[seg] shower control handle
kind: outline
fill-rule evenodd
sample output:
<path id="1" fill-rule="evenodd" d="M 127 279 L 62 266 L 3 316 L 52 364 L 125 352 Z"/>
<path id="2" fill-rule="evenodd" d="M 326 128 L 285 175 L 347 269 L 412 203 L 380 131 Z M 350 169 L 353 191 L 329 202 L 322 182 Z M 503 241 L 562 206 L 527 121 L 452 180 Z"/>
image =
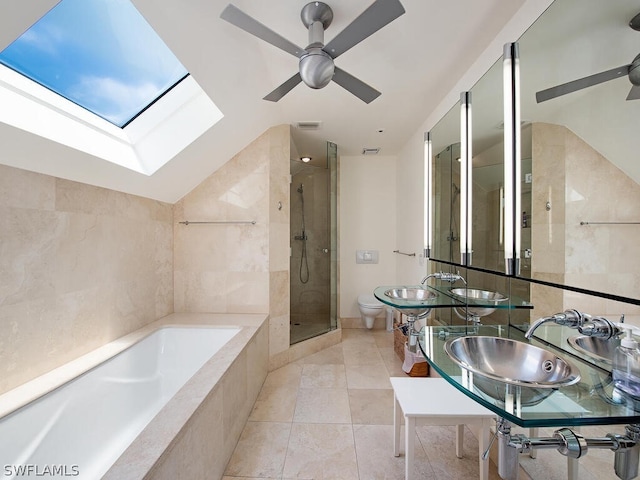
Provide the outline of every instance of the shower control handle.
<path id="1" fill-rule="evenodd" d="M 329 253 L 329 249 L 327 248 L 322 248 L 322 252 L 326 254 L 327 253 Z"/>

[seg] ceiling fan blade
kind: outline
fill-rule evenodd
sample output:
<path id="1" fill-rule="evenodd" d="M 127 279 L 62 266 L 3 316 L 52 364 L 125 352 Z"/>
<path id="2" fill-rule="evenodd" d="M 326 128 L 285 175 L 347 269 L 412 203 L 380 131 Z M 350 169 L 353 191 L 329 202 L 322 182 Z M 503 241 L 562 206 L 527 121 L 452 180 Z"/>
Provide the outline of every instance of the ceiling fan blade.
<path id="1" fill-rule="evenodd" d="M 368 104 L 381 95 L 381 93 L 360 80 L 335 66 L 335 72 L 332 80 L 354 95 L 361 99 L 363 101 Z"/>
<path id="2" fill-rule="evenodd" d="M 304 48 L 299 47 L 243 12 L 230 3 L 223 11 L 220 16 L 223 19 L 243 30 L 297 57 L 301 57 L 305 52 Z"/>
<path id="3" fill-rule="evenodd" d="M 589 76 L 537 92 L 536 97 L 537 103 L 539 103 L 592 86 L 624 76 L 628 74 L 631 65 L 629 64 Z"/>
<path id="4" fill-rule="evenodd" d="M 326 45 L 323 50 L 330 55 L 334 59 L 403 14 L 405 10 L 399 0 L 377 0 Z"/>
<path id="5" fill-rule="evenodd" d="M 276 102 L 278 101 L 293 89 L 293 88 L 303 81 L 299 73 L 297 73 L 263 98 L 265 100 Z"/>
<path id="6" fill-rule="evenodd" d="M 633 86 L 630 91 L 626 99 L 627 100 L 640 100 L 640 86 Z"/>

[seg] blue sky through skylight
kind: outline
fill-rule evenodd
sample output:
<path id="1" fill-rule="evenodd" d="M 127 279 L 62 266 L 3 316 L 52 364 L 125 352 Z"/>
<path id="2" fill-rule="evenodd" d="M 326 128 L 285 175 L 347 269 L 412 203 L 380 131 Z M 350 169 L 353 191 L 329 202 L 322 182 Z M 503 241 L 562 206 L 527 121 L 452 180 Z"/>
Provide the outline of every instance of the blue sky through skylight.
<path id="1" fill-rule="evenodd" d="M 28 30 L 0 53 L 0 62 L 103 118 L 120 127 L 124 126 L 188 74 L 186 70 L 129 0 L 62 0 Z"/>

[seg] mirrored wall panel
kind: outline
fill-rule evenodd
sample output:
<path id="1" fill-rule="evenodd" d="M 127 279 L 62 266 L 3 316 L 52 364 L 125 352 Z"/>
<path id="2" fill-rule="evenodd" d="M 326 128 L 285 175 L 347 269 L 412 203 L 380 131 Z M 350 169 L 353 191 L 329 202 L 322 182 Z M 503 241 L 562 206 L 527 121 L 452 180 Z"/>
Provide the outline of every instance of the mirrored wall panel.
<path id="1" fill-rule="evenodd" d="M 460 160 L 460 106 L 459 101 L 438 123 L 431 131 L 433 163 L 433 200 L 434 204 L 433 213 L 433 245 L 431 259 L 457 263 L 460 263 Z"/>
<path id="2" fill-rule="evenodd" d="M 504 152 L 503 129 L 502 59 L 500 58 L 471 89 L 473 102 L 473 130 L 472 139 L 473 157 L 472 161 L 473 169 L 472 177 L 473 201 L 472 221 L 473 239 L 473 248 L 472 265 L 492 271 L 505 272 L 503 237 L 504 227 L 504 211 L 503 207 L 504 195 L 503 182 Z"/>
<path id="3" fill-rule="evenodd" d="M 522 210 L 523 244 L 521 276 L 633 299 L 640 299 L 640 106 L 640 87 L 634 87 L 628 73 L 640 50 L 640 32 L 631 28 L 628 22 L 640 12 L 638 0 L 617 0 L 610 2 L 595 0 L 556 0 L 518 41 L 520 48 L 522 119 L 526 122 L 523 127 L 523 144 L 530 153 L 523 155 L 523 191 Z M 525 246 L 524 238 L 530 239 L 530 246 Z M 608 306 L 613 315 L 616 306 Z"/>

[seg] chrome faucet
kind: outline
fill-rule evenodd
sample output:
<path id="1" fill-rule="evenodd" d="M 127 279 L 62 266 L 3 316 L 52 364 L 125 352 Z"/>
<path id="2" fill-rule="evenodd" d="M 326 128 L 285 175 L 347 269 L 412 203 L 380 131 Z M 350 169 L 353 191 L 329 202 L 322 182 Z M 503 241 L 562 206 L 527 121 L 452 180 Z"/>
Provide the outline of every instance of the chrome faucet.
<path id="1" fill-rule="evenodd" d="M 455 274 L 441 271 L 442 272 L 437 272 L 426 276 L 422 279 L 420 283 L 424 285 L 426 281 L 430 278 L 435 278 L 443 281 L 447 281 L 452 284 L 459 280 L 461 280 L 467 286 L 467 282 L 459 273 Z"/>
<path id="2" fill-rule="evenodd" d="M 615 323 L 603 317 L 594 317 L 587 321 L 582 325 L 578 327 L 579 332 L 584 335 L 600 338 L 607 340 L 617 336 L 621 333 L 621 329 L 617 327 Z"/>
<path id="3" fill-rule="evenodd" d="M 539 318 L 529 328 L 525 334 L 525 338 L 530 339 L 536 329 L 544 323 L 553 322 L 562 326 L 567 326 L 570 328 L 579 328 L 583 326 L 586 321 L 592 321 L 591 316 L 585 314 L 573 309 L 569 309 L 561 313 L 557 313 L 551 316 Z"/>

